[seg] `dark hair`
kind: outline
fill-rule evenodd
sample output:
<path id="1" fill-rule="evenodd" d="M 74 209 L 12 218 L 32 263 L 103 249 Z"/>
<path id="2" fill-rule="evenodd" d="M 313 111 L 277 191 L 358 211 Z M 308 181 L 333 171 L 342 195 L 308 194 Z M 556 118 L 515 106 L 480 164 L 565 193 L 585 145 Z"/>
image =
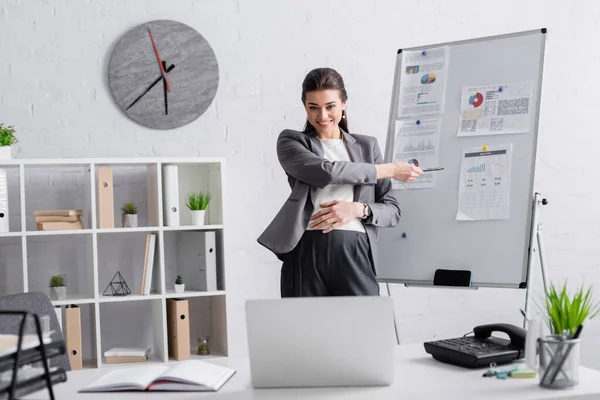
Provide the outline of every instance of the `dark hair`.
<path id="1" fill-rule="evenodd" d="M 303 104 L 305 104 L 307 92 L 331 89 L 339 91 L 341 100 L 345 103 L 348 98 L 343 79 L 339 73 L 333 69 L 329 68 L 317 68 L 309 72 L 306 76 L 302 84 L 302 94 L 301 99 Z M 348 132 L 348 124 L 346 111 L 342 110 L 342 116 L 343 116 L 338 125 L 343 131 Z M 308 133 L 317 132 L 307 119 L 303 132 Z"/>

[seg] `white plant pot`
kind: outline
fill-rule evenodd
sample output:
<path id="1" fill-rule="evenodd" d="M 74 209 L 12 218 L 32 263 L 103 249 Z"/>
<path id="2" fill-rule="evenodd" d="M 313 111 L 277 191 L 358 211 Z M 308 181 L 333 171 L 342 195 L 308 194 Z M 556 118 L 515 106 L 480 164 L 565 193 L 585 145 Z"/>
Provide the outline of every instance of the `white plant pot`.
<path id="1" fill-rule="evenodd" d="M 67 287 L 64 286 L 60 287 L 51 287 L 51 292 L 50 290 L 52 300 L 65 300 L 66 298 L 66 288 Z"/>
<path id="2" fill-rule="evenodd" d="M 207 210 L 190 210 L 192 219 L 192 225 L 197 226 L 202 226 L 204 225 L 205 215 L 205 211 Z"/>
<path id="3" fill-rule="evenodd" d="M 138 227 L 138 215 L 136 214 L 122 214 L 122 226 L 125 228 L 129 228 Z"/>
<path id="4" fill-rule="evenodd" d="M 176 294 L 177 293 L 183 293 L 185 289 L 185 283 L 183 284 L 174 284 Z"/>
<path id="5" fill-rule="evenodd" d="M 11 146 L 0 146 L 0 159 L 12 159 L 12 155 Z"/>

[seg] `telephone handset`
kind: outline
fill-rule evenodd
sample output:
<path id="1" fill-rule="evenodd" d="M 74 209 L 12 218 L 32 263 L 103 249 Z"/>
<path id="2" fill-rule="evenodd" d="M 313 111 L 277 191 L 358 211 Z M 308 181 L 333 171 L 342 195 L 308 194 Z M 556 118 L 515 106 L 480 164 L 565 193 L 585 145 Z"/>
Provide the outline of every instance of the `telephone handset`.
<path id="1" fill-rule="evenodd" d="M 526 330 L 510 324 L 499 323 L 476 326 L 473 330 L 473 336 L 469 336 L 425 342 L 424 346 L 427 353 L 431 354 L 436 360 L 469 368 L 488 367 L 491 363 L 500 364 L 510 362 L 524 357 L 524 351 L 526 335 Z M 501 332 L 509 335 L 509 340 L 491 335 L 495 332 Z"/>
<path id="2" fill-rule="evenodd" d="M 526 331 L 522 328 L 509 324 L 500 323 L 496 324 L 491 324 L 476 326 L 473 331 L 475 338 L 483 340 L 492 337 L 492 332 L 502 332 L 507 334 L 510 339 L 510 346 L 516 349 L 523 350 L 525 347 L 526 335 Z"/>

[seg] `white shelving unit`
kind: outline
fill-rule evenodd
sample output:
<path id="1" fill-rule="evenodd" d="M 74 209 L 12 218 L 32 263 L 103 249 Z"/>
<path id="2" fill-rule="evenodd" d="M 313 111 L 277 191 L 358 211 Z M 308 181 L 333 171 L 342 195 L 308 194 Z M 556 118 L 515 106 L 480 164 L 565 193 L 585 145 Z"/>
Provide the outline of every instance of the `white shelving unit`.
<path id="1" fill-rule="evenodd" d="M 225 161 L 221 158 L 126 158 L 82 159 L 62 159 L 0 160 L 0 168 L 7 170 L 8 180 L 10 232 L 0 232 L 0 295 L 24 292 L 42 291 L 50 295 L 48 281 L 51 275 L 64 274 L 67 280 L 67 300 L 53 301 L 54 306 L 78 305 L 81 309 L 84 369 L 109 366 L 103 362 L 103 352 L 114 346 L 151 346 L 151 362 L 169 362 L 166 301 L 170 298 L 185 298 L 189 303 L 191 357 L 213 357 L 228 356 L 225 271 L 224 198 Z M 195 290 L 193 273 L 195 265 L 182 266 L 185 260 L 178 260 L 177 242 L 186 232 L 216 232 L 217 291 Z M 38 231 L 34 219 L 35 210 L 83 209 L 84 230 Z M 179 194 L 180 226 L 165 226 L 162 166 L 176 165 L 186 172 L 179 175 Z M 98 167 L 111 167 L 113 172 L 114 228 L 99 228 L 97 171 Z M 191 219 L 185 206 L 186 194 L 180 190 L 193 190 L 211 193 L 211 200 L 207 208 L 204 226 L 191 226 Z M 150 232 L 157 236 L 151 292 L 148 296 L 140 294 L 145 250 L 145 237 Z M 139 222 L 136 228 L 121 228 L 120 206 L 125 202 L 134 202 L 138 207 Z M 102 295 L 117 270 L 122 274 L 132 294 L 124 296 Z M 196 339 L 201 336 L 209 336 L 211 356 L 196 356 Z M 186 292 L 175 293 L 173 285 L 175 277 L 185 271 Z"/>

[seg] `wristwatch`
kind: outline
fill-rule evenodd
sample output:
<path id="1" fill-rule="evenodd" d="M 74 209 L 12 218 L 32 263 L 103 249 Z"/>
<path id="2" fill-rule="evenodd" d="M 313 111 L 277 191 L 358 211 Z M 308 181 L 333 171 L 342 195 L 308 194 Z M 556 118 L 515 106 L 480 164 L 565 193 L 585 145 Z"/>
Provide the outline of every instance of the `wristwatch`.
<path id="1" fill-rule="evenodd" d="M 361 219 L 363 220 L 367 220 L 371 217 L 372 213 L 372 211 L 370 207 L 367 203 L 363 203 L 363 215 Z"/>

